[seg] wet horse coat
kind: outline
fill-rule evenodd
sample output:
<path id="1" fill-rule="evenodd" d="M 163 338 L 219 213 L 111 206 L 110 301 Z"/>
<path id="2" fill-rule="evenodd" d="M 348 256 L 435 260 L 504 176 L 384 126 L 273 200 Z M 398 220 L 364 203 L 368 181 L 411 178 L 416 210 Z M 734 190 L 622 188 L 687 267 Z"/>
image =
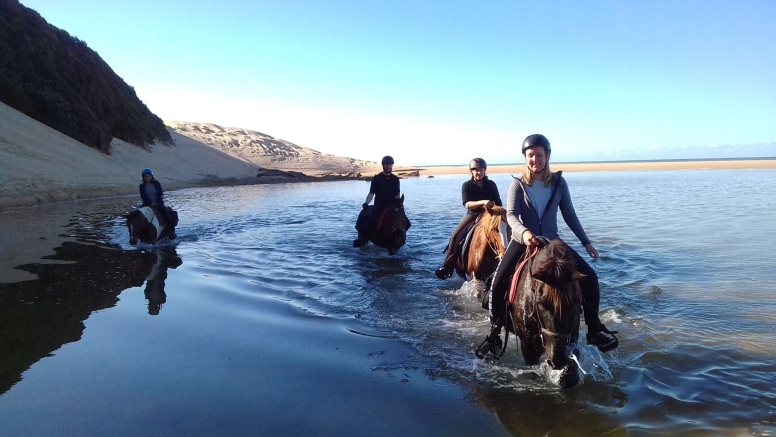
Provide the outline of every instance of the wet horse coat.
<path id="1" fill-rule="evenodd" d="M 165 225 L 154 209 L 146 206 L 137 209 L 126 216 L 126 223 L 130 236 L 130 244 L 134 245 L 139 241 L 150 244 L 154 244 L 161 239 L 168 235 Z M 177 214 L 170 207 L 166 207 L 168 214 L 173 220 L 177 220 Z"/>
<path id="2" fill-rule="evenodd" d="M 367 239 L 377 246 L 387 249 L 389 254 L 392 255 L 401 247 L 406 243 L 406 233 L 411 225 L 404 211 L 404 196 L 402 195 L 399 199 L 394 199 L 384 208 L 382 212 L 377 218 L 377 223 L 374 229 L 366 235 Z"/>
<path id="3" fill-rule="evenodd" d="M 563 387 L 570 387 L 579 383 L 578 367 L 571 355 L 579 335 L 581 296 L 577 282 L 583 275 L 577 272 L 575 262 L 570 248 L 560 239 L 555 239 L 541 249 L 536 249 L 531 258 L 520 264 L 513 280 L 510 295 L 510 314 L 513 322 L 509 327 L 519 337 L 521 349 L 527 365 L 536 365 L 544 354 L 548 363 L 553 369 L 562 371 L 559 383 Z"/>
<path id="4" fill-rule="evenodd" d="M 499 262 L 503 256 L 510 237 L 509 230 L 504 217 L 506 211 L 501 207 L 496 206 L 481 213 L 462 244 L 461 256 L 456 259 L 455 272 L 462 277 L 482 281 L 487 283 L 494 273 Z M 478 298 L 480 293 L 478 288 Z"/>

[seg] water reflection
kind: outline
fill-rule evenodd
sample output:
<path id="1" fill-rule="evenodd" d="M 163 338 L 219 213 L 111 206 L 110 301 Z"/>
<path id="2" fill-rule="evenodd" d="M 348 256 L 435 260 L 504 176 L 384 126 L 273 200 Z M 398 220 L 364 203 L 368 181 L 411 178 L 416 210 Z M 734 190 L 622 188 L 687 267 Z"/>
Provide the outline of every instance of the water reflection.
<path id="1" fill-rule="evenodd" d="M 125 251 L 120 248 L 108 246 L 65 241 L 61 246 L 54 249 L 55 255 L 45 257 L 46 262 L 21 265 L 18 269 L 38 275 L 36 280 L 0 284 L 0 357 L 0 395 L 21 380 L 21 375 L 31 366 L 42 358 L 50 356 L 64 344 L 80 340 L 85 328 L 84 322 L 93 312 L 115 306 L 121 291 L 146 284 L 146 296 L 149 300 L 149 314 L 157 313 L 166 299 L 164 284 L 168 268 L 175 268 L 183 262 L 172 247 L 158 253 L 142 251 Z"/>
<path id="2" fill-rule="evenodd" d="M 167 295 L 164 288 L 167 275 L 167 270 L 170 268 L 174 269 L 182 265 L 182 260 L 177 254 L 174 247 L 170 247 L 162 250 L 157 253 L 157 259 L 146 279 L 146 283 L 144 293 L 145 297 L 148 301 L 148 315 L 158 315 L 164 303 L 166 303 Z"/>

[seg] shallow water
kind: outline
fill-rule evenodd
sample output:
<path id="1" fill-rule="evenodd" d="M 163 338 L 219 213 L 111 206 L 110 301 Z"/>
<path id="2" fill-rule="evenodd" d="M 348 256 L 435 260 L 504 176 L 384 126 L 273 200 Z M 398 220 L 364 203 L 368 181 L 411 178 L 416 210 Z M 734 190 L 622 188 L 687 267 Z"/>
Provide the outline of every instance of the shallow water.
<path id="1" fill-rule="evenodd" d="M 369 185 L 356 181 L 195 189 L 168 192 L 169 202 L 181 215 L 176 243 L 130 247 L 121 216 L 134 206 L 132 197 L 0 211 L 1 230 L 33 234 L 44 226 L 59 230 L 55 256 L 18 267 L 39 279 L 0 284 L 0 427 L 5 435 L 236 435 L 666 435 L 775 435 L 776 398 L 770 384 L 776 369 L 776 283 L 771 274 L 776 253 L 776 171 L 583 172 L 567 174 L 577 213 L 603 258 L 594 265 L 602 284 L 601 318 L 610 329 L 620 330 L 620 349 L 603 355 L 582 344 L 581 364 L 586 374 L 578 387 L 559 390 L 544 367 L 526 367 L 514 344 L 499 362 L 479 361 L 472 352 L 487 332 L 487 315 L 474 297 L 474 285 L 458 280 L 441 281 L 433 276 L 448 236 L 463 214 L 460 197 L 461 176 L 402 180 L 406 211 L 413 224 L 405 247 L 392 257 L 372 245 L 353 250 L 353 224 Z M 510 176 L 494 175 L 505 201 Z M 581 249 L 565 226 L 560 235 Z"/>

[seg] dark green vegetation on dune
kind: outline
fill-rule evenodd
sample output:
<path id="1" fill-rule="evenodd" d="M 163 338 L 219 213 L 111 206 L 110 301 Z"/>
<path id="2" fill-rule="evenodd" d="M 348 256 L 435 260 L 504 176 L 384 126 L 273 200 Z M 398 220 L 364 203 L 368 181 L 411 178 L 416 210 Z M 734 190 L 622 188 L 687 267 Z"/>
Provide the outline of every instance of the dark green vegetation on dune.
<path id="1" fill-rule="evenodd" d="M 110 143 L 113 137 L 144 148 L 157 141 L 172 145 L 172 140 L 161 119 L 155 115 L 140 101 L 132 87 L 127 84 L 83 41 L 48 23 L 37 12 L 22 5 L 16 0 L 0 0 L 0 101 L 76 140 L 105 153 L 110 153 Z"/>

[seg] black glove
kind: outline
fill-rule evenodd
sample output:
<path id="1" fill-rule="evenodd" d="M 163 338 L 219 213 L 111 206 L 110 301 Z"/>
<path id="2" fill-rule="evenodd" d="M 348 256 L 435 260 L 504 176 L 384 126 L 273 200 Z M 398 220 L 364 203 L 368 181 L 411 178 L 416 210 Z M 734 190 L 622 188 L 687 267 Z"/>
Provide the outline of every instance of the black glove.
<path id="1" fill-rule="evenodd" d="M 362 209 L 366 209 L 369 206 L 368 203 L 363 203 L 362 205 Z"/>

